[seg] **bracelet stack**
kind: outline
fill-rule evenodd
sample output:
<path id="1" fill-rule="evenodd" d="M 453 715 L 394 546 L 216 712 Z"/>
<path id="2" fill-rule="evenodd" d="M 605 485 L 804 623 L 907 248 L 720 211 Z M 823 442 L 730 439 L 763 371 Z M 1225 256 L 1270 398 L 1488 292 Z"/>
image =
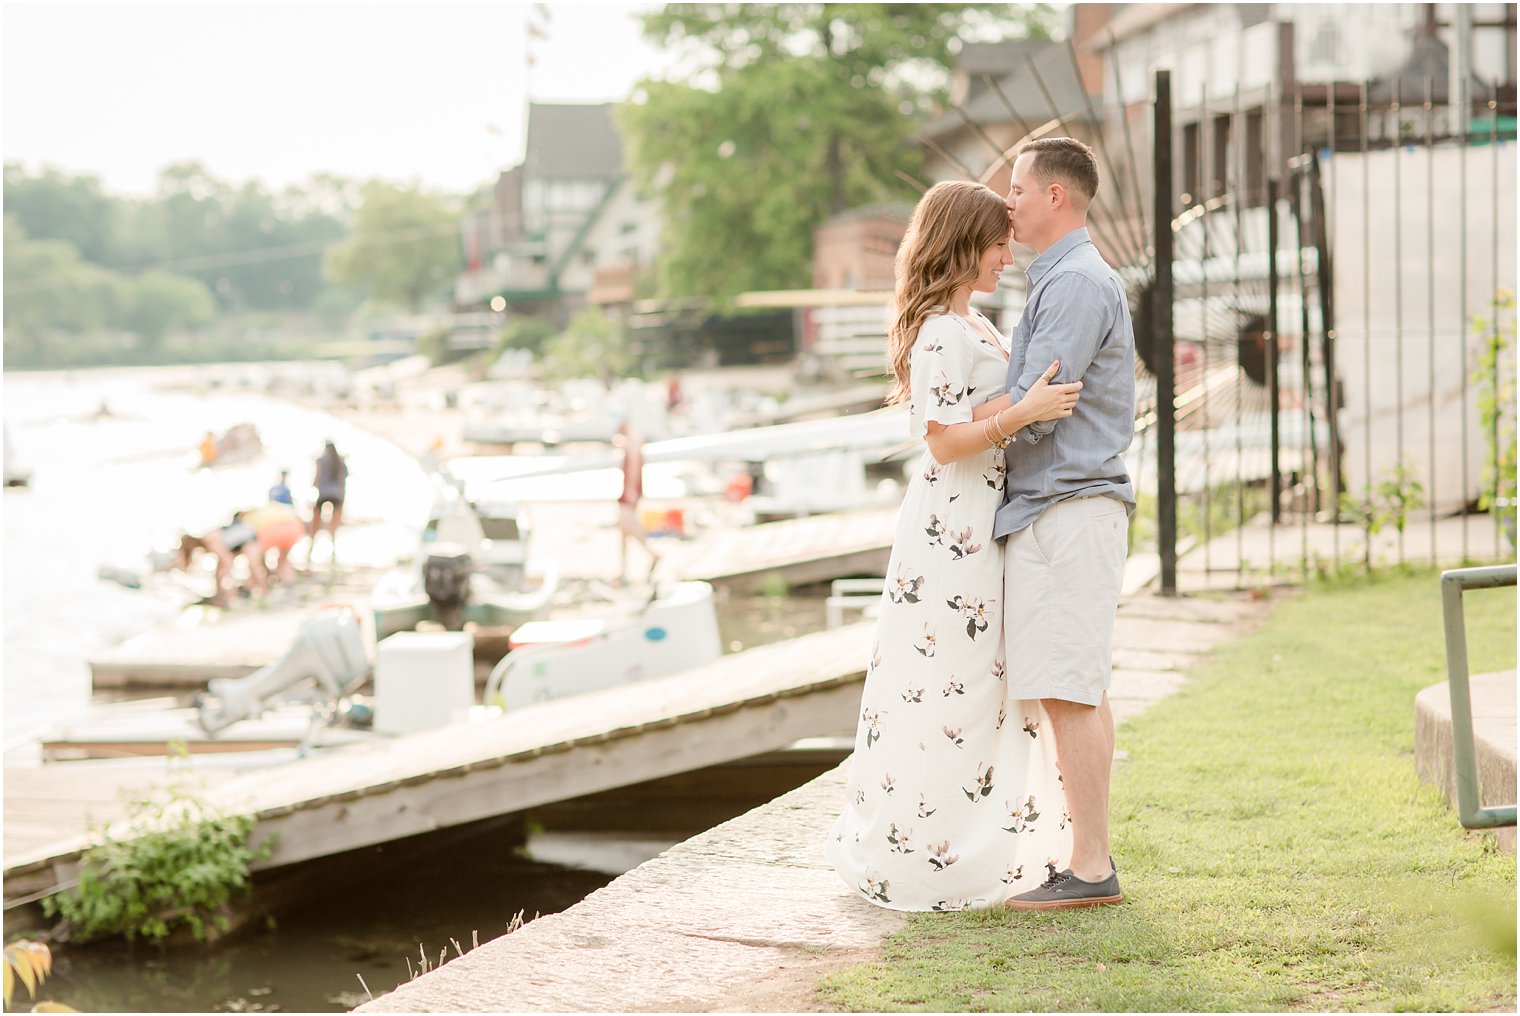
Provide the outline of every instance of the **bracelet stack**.
<path id="1" fill-rule="evenodd" d="M 992 447 L 1003 449 L 1014 441 L 1014 436 L 1003 431 L 1000 421 L 1000 413 L 995 413 L 988 417 L 984 427 L 984 435 Z"/>

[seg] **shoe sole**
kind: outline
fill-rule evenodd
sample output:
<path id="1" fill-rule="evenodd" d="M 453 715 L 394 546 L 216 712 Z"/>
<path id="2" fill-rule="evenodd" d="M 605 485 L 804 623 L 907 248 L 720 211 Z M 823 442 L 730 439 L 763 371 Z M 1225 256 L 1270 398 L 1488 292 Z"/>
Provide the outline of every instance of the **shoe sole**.
<path id="1" fill-rule="evenodd" d="M 1103 897 L 1091 897 L 1069 900 L 1026 902 L 1011 900 L 1005 901 L 1004 908 L 1017 911 L 1037 911 L 1071 909 L 1088 908 L 1102 906 L 1116 906 L 1122 904 L 1124 896 L 1120 895 Z"/>

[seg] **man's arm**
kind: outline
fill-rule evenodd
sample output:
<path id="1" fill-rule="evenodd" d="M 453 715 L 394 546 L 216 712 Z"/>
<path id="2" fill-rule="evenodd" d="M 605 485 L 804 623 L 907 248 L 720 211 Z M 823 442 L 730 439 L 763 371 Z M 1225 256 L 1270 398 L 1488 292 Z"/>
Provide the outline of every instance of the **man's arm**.
<path id="1" fill-rule="evenodd" d="M 1041 376 L 1042 370 L 1028 370 L 1028 365 L 1047 364 L 1058 359 L 1061 364 L 1055 383 L 1066 383 L 1081 380 L 1096 355 L 1102 339 L 1112 324 L 1104 292 L 1097 283 L 1076 272 L 1062 272 L 1050 280 L 1041 296 L 1039 312 L 1024 359 L 1026 369 L 1010 388 L 1010 397 L 1016 403 Z M 1018 432 L 1018 439 L 1034 443 L 1053 431 L 1058 421 L 1038 421 Z"/>

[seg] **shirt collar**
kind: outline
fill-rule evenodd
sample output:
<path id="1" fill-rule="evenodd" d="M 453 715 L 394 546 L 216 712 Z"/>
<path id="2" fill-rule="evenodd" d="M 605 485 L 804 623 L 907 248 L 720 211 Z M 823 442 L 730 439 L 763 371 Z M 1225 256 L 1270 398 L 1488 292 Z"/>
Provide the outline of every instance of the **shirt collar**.
<path id="1" fill-rule="evenodd" d="M 1091 243 L 1087 227 L 1079 227 L 1067 233 L 1054 244 L 1035 259 L 1025 271 L 1031 285 L 1038 284 L 1045 274 L 1072 250 L 1082 243 Z"/>

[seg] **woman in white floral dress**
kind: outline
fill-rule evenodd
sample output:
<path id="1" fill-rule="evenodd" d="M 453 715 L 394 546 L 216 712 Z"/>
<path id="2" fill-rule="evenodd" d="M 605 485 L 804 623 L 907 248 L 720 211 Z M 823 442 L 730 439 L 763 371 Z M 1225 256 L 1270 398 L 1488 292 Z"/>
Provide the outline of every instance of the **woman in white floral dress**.
<path id="1" fill-rule="evenodd" d="M 846 803 L 826 846 L 828 857 L 849 885 L 874 904 L 897 910 L 958 910 L 996 906 L 1064 866 L 1071 849 L 1055 756 L 1039 701 L 1007 700 L 1002 623 L 1003 547 L 992 539 L 993 519 L 1001 497 L 1008 437 L 1033 421 L 1069 416 L 1081 384 L 1050 385 L 1056 364 L 1021 402 L 996 414 L 975 408 L 1006 392 L 1007 344 L 989 320 L 970 307 L 971 292 L 993 292 L 1010 258 L 1008 216 L 1001 196 L 977 183 L 936 184 L 921 199 L 897 254 L 895 316 L 890 332 L 890 358 L 895 384 L 889 401 L 909 400 L 910 431 L 926 443 L 900 511 L 863 697 Z"/>

